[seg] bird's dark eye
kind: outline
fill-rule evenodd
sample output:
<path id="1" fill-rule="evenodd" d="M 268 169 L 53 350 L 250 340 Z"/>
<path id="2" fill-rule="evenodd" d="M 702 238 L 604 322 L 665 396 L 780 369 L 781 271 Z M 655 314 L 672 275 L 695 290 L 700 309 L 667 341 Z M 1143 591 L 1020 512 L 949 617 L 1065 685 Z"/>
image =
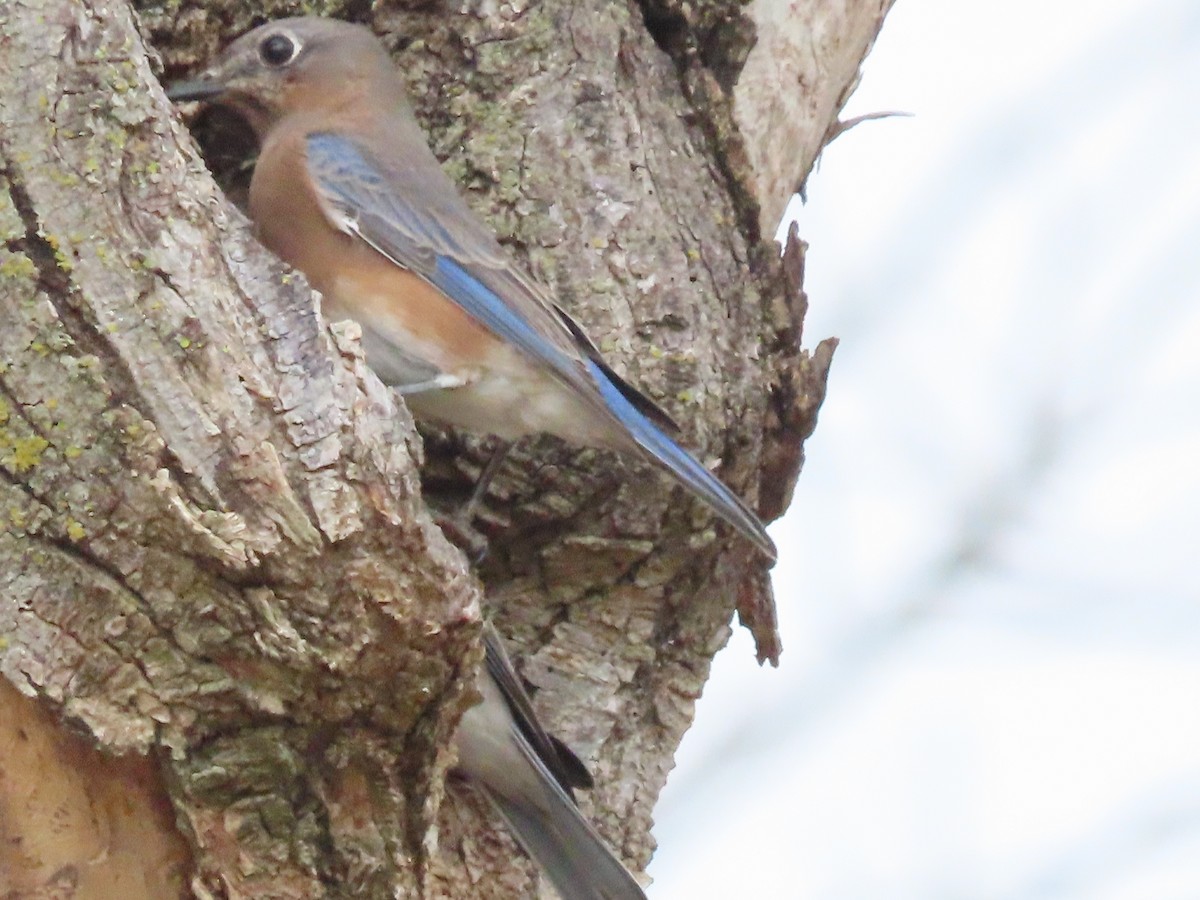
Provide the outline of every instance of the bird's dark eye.
<path id="1" fill-rule="evenodd" d="M 277 33 L 265 38 L 260 46 L 260 55 L 263 61 L 269 65 L 279 67 L 289 63 L 295 56 L 299 46 L 285 34 Z"/>

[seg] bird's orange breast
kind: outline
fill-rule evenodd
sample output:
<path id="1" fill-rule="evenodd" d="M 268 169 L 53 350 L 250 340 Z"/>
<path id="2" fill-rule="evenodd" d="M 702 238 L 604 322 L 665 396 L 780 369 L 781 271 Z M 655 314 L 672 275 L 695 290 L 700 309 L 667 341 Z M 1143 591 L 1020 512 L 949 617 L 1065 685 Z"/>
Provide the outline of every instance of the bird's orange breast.
<path id="1" fill-rule="evenodd" d="M 471 365 L 484 364 L 501 347 L 498 339 L 427 281 L 391 261 L 355 235 L 338 229 L 326 216 L 308 172 L 304 152 L 304 132 L 297 127 L 272 136 L 264 147 L 251 184 L 250 210 L 261 241 L 284 260 L 301 271 L 324 298 L 325 317 L 333 322 L 347 317 L 402 345 L 406 353 L 419 357 L 449 374 Z"/>

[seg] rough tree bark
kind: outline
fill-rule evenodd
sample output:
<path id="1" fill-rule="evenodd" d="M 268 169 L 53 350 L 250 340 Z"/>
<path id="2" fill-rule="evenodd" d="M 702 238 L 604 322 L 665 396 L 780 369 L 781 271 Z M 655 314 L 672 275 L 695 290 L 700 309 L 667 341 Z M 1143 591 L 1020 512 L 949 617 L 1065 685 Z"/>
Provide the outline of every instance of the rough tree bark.
<path id="1" fill-rule="evenodd" d="M 545 439 L 519 449 L 492 490 L 485 519 L 491 550 L 476 573 L 434 525 L 425 501 L 454 503 L 480 467 L 483 443 L 431 432 L 422 447 L 404 407 L 368 373 L 351 327 L 324 328 L 306 285 L 254 243 L 246 223 L 217 190 L 155 77 L 180 74 L 263 17 L 314 11 L 368 20 L 395 48 L 438 156 L 500 235 L 598 339 L 611 361 L 684 423 L 688 440 L 771 519 L 786 507 L 822 395 L 833 342 L 801 351 L 803 245 L 793 236 L 782 263 L 770 236 L 788 195 L 802 183 L 851 88 L 890 1 L 811 0 L 462 3 L 281 2 L 218 0 L 140 0 L 140 21 L 124 0 L 8 0 L 0 9 L 0 441 L 0 742 L 0 895 L 98 897 L 513 897 L 533 894 L 537 876 L 478 798 L 446 776 L 452 730 L 470 694 L 483 606 L 510 640 L 547 723 L 594 766 L 599 788 L 582 802 L 632 867 L 649 862 L 651 810 L 734 609 L 754 631 L 764 658 L 778 655 L 769 585 L 759 559 L 652 471 Z"/>

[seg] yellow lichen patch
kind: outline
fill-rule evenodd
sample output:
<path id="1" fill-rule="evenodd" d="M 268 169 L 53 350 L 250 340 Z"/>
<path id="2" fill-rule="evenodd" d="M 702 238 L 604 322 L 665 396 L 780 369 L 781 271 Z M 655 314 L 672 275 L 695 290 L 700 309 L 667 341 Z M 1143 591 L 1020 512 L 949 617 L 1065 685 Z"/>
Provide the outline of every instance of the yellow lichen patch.
<path id="1" fill-rule="evenodd" d="M 5 457 L 4 461 L 13 471 L 18 473 L 30 470 L 37 466 L 43 453 L 49 446 L 49 442 L 39 435 L 34 435 L 17 439 L 12 442 L 11 452 Z"/>
<path id="2" fill-rule="evenodd" d="M 36 273 L 36 267 L 30 258 L 24 254 L 0 252 L 0 277 L 13 278 L 32 278 Z"/>
<path id="3" fill-rule="evenodd" d="M 69 538 L 75 541 L 79 541 L 86 537 L 87 532 L 84 526 L 77 520 L 71 519 L 67 521 L 66 532 Z"/>
<path id="4" fill-rule="evenodd" d="M 80 181 L 76 175 L 68 171 L 60 169 L 51 169 L 49 175 L 50 179 L 62 187 L 73 187 L 78 185 Z"/>

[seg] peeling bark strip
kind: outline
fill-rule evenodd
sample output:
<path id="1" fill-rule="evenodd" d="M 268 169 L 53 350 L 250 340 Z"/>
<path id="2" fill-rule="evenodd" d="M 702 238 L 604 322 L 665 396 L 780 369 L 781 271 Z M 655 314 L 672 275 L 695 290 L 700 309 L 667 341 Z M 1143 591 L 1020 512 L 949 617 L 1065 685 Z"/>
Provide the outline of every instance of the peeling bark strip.
<path id="1" fill-rule="evenodd" d="M 746 58 L 732 93 L 732 128 L 745 151 L 741 175 L 760 208 L 760 221 L 764 236 L 773 234 L 793 193 L 800 192 L 821 151 L 835 134 L 838 116 L 858 84 L 860 70 L 895 0 L 751 0 L 745 8 L 759 38 Z"/>
<path id="2" fill-rule="evenodd" d="M 268 258 L 214 189 L 156 85 L 125 3 L 96 0 L 18 0 L 0 5 L 0 441 L 0 673 L 110 753 L 152 751 L 183 834 L 192 848 L 192 894 L 225 897 L 529 897 L 533 873 L 480 799 L 441 778 L 472 665 L 479 593 L 460 556 L 431 524 L 417 486 L 419 448 L 404 409 L 368 374 L 350 330 L 323 331 L 303 281 Z M 805 297 L 753 224 L 733 149 L 741 138 L 704 83 L 737 90 L 741 42 L 682 67 L 656 44 L 638 7 L 598 0 L 441 6 L 376 4 L 374 28 L 392 38 L 439 156 L 500 235 L 598 339 L 614 366 L 660 399 L 729 483 L 761 496 L 768 518 L 784 508 L 823 394 L 831 344 L 810 356 L 799 347 Z M 747 550 L 651 471 L 545 440 L 514 453 L 488 500 L 489 556 L 481 569 L 501 630 L 512 639 L 546 722 L 593 765 L 599 786 L 583 803 L 606 837 L 635 867 L 649 861 L 651 811 L 735 605 L 754 629 L 764 656 L 776 655 L 770 590 Z M 230 0 L 141 1 L 141 13 L 172 75 L 209 58 L 261 8 Z M 430 434 L 432 485 L 453 494 L 484 456 L 474 441 Z M 360 0 L 327 0 L 308 12 L 367 14 Z M 717 22 L 744 18 L 742 3 L 702 4 Z M 801 85 L 845 99 L 853 72 L 841 83 Z M 831 122 L 823 120 L 804 136 L 817 149 Z M 801 272 L 802 244 L 795 240 L 789 272 Z M 277 2 L 270 14 L 296 13 L 296 4 Z"/>

